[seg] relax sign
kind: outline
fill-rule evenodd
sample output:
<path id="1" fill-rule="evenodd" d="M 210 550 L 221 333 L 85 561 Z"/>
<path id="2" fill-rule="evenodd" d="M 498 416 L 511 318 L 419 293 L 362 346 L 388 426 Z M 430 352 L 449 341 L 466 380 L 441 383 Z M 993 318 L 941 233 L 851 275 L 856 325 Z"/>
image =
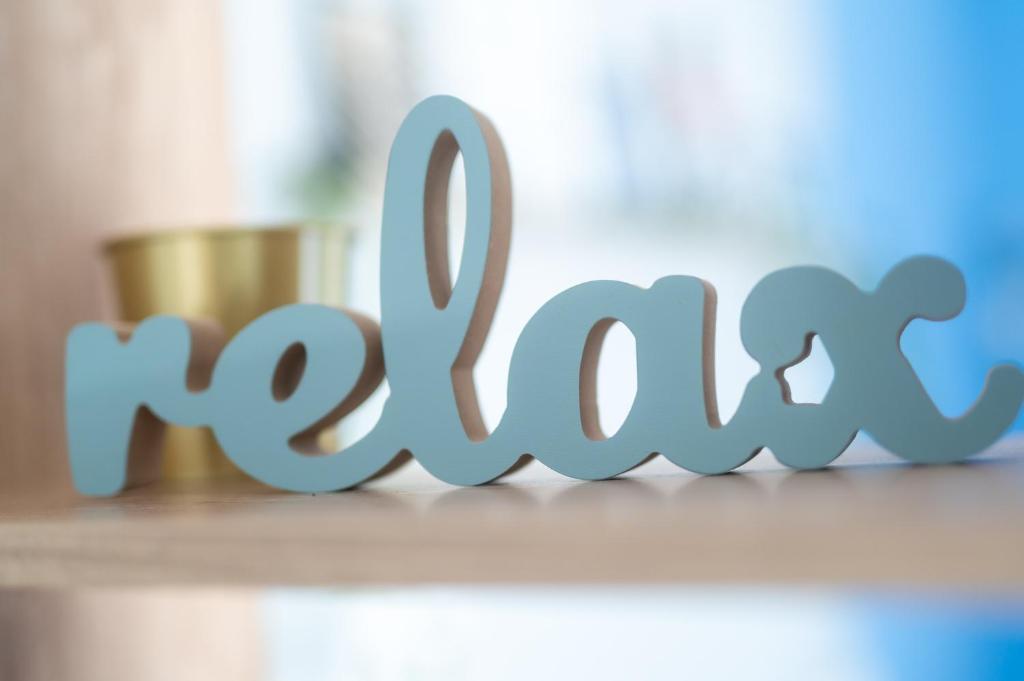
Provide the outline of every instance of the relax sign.
<path id="1" fill-rule="evenodd" d="M 300 492 L 341 490 L 390 471 L 413 455 L 437 478 L 471 486 L 498 478 L 533 457 L 565 475 L 586 479 L 614 477 L 659 453 L 685 469 L 710 474 L 732 470 L 767 446 L 785 464 L 799 468 L 821 467 L 840 455 L 860 429 L 904 459 L 925 464 L 958 461 L 994 443 L 1015 418 L 1024 396 L 1024 374 L 1013 366 L 996 366 L 975 406 L 952 421 L 938 411 L 899 348 L 900 335 L 911 319 L 945 320 L 957 315 L 966 300 L 962 274 L 945 260 L 917 257 L 893 267 L 874 291 L 863 291 L 836 273 L 814 266 L 776 271 L 758 283 L 743 306 L 741 340 L 761 369 L 747 386 L 736 415 L 725 425 L 718 419 L 713 368 L 716 293 L 709 283 L 690 276 L 666 276 L 647 289 L 615 281 L 594 281 L 571 288 L 546 303 L 527 324 L 513 351 L 506 413 L 493 433 L 485 431 L 471 373 L 488 331 L 503 281 L 510 234 L 510 177 L 502 145 L 490 121 L 456 98 L 435 96 L 419 104 L 400 127 L 389 160 L 382 229 L 381 326 L 356 313 L 314 305 L 289 305 L 259 317 L 223 346 L 214 325 L 158 316 L 130 328 L 87 323 L 72 330 L 67 343 L 66 408 L 70 458 L 75 484 L 85 494 L 108 495 L 154 474 L 163 423 L 211 427 L 224 451 L 242 470 L 267 484 Z M 637 394 L 623 426 L 610 438 L 601 433 L 596 413 L 595 367 L 606 329 L 616 320 L 625 324 L 636 338 Z M 386 374 L 391 391 L 377 426 L 361 440 L 334 454 L 317 450 L 317 434 L 365 401 Z M 820 336 L 834 365 L 834 380 L 821 404 L 793 404 L 782 372 L 807 356 L 813 335 Z M 467 214 L 465 243 L 457 281 L 451 285 L 447 260 L 446 196 L 451 166 L 460 151 L 466 168 Z"/>

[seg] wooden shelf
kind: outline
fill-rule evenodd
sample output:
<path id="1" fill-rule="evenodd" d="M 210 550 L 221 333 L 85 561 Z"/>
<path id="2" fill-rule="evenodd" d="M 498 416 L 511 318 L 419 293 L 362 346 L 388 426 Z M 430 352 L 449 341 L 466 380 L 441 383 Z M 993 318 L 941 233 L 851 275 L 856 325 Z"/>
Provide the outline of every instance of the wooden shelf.
<path id="1" fill-rule="evenodd" d="M 110 500 L 63 496 L 0 499 L 0 586 L 183 584 L 342 584 L 449 582 L 745 582 L 960 585 L 1003 588 L 1024 586 L 1024 438 L 1015 438 L 966 465 L 908 466 L 869 445 L 856 445 L 828 470 L 797 473 L 781 467 L 766 453 L 735 474 L 701 478 L 659 459 L 621 479 L 585 483 L 564 478 L 535 463 L 500 485 L 457 489 L 435 480 L 416 465 L 358 491 L 312 496 L 276 492 L 252 483 L 148 486 Z"/>

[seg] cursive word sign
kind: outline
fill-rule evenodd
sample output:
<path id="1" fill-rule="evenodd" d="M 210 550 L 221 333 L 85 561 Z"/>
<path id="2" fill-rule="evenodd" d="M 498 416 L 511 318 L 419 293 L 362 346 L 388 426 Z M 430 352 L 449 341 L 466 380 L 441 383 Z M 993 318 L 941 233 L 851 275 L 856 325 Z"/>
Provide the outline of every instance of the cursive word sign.
<path id="1" fill-rule="evenodd" d="M 863 291 L 836 273 L 813 266 L 775 271 L 757 284 L 742 307 L 742 343 L 761 368 L 747 385 L 735 417 L 723 425 L 717 414 L 713 364 L 716 295 L 710 284 L 690 276 L 667 276 L 646 289 L 615 281 L 589 281 L 553 297 L 531 318 L 517 341 L 511 361 L 506 414 L 490 434 L 480 415 L 471 371 L 487 335 L 503 282 L 510 235 L 510 177 L 502 145 L 489 120 L 454 97 L 431 97 L 414 108 L 400 128 L 391 151 L 383 210 L 380 326 L 360 314 L 316 305 L 287 305 L 257 318 L 224 346 L 214 325 L 159 315 L 130 328 L 88 323 L 74 327 L 67 341 L 66 408 L 70 460 L 77 489 L 88 495 L 109 495 L 156 474 L 162 423 L 211 427 L 224 451 L 245 472 L 269 485 L 301 492 L 341 490 L 388 472 L 414 455 L 433 475 L 453 484 L 474 485 L 494 480 L 534 457 L 562 474 L 583 479 L 608 479 L 660 454 L 683 468 L 707 474 L 729 472 L 768 446 L 781 462 L 796 468 L 823 467 L 839 455 L 861 429 L 903 459 L 923 463 L 956 462 L 993 444 L 1012 423 L 1024 397 L 1024 374 L 1014 366 L 996 366 L 975 405 L 958 419 L 946 419 L 937 409 L 899 348 L 900 335 L 911 319 L 946 320 L 958 314 L 966 299 L 960 271 L 943 260 L 919 256 L 896 265 L 873 291 Z M 615 320 L 627 325 L 636 340 L 637 393 L 626 420 L 614 435 L 606 438 L 597 420 L 595 373 L 604 333 Z M 365 401 L 385 375 L 391 390 L 378 423 L 367 436 L 334 454 L 318 450 L 316 434 Z M 813 335 L 821 336 L 834 366 L 834 379 L 821 404 L 793 404 L 782 372 L 807 356 Z M 466 232 L 458 278 L 452 286 L 447 259 L 446 195 L 453 160 L 461 152 L 466 170 Z"/>

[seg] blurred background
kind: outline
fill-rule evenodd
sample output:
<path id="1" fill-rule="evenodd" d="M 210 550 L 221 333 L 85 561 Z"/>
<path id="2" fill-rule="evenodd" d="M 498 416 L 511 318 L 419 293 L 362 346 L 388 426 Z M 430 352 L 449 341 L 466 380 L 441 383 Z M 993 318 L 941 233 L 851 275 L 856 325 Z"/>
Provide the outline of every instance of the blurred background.
<path id="1" fill-rule="evenodd" d="M 480 587 L 472 588 L 379 588 L 360 591 L 292 589 L 263 591 L 163 588 L 8 594 L 0 609 L 0 670 L 6 679 L 96 679 L 296 681 L 450 679 L 797 679 L 841 681 L 888 679 L 923 681 L 1019 679 L 1024 671 L 1024 622 L 1020 599 L 956 596 L 937 600 L 929 595 L 871 591 L 842 595 L 812 588 L 767 589 L 756 587 Z"/>
<path id="2" fill-rule="evenodd" d="M 116 317 L 115 294 L 99 253 L 102 238 L 166 228 L 327 221 L 352 228 L 348 262 L 340 270 L 349 306 L 378 317 L 378 246 L 384 176 L 390 143 L 407 110 L 430 94 L 454 94 L 489 116 L 503 137 L 511 165 L 514 195 L 513 240 L 505 291 L 475 377 L 486 423 L 494 427 L 504 410 L 508 363 L 518 333 L 543 302 L 569 286 L 592 279 L 618 279 L 645 286 L 668 274 L 695 274 L 719 289 L 717 371 L 722 418 L 731 415 L 755 366 L 739 342 L 739 308 L 755 281 L 777 268 L 798 264 L 828 265 L 870 289 L 895 262 L 920 252 L 947 257 L 964 271 L 968 306 L 953 322 L 912 322 L 902 345 L 941 410 L 953 417 L 974 402 L 993 363 L 1024 358 L 1024 3 L 855 0 L 520 0 L 511 4 L 474 0 L 80 0 L 0 0 L 0 438 L 4 458 L 0 490 L 69 485 L 60 417 L 64 335 L 74 322 Z M 724 663 L 738 675 L 771 669 L 781 678 L 928 678 L 1011 678 L 1022 670 L 1020 603 L 911 602 L 802 592 L 605 591 L 576 593 L 424 590 L 371 592 L 277 591 L 260 594 L 158 594 L 93 601 L 90 595 L 52 595 L 54 611 L 80 613 L 64 620 L 85 627 L 89 614 L 119 602 L 157 623 L 151 642 L 169 627 L 213 650 L 217 632 L 167 622 L 215 622 L 257 643 L 193 678 L 520 678 L 537 671 L 514 655 L 533 650 L 550 672 L 573 672 L 555 662 L 558 653 L 589 654 L 615 644 L 639 660 L 646 641 L 669 656 L 648 678 L 708 677 Z M 625 417 L 635 394 L 633 339 L 617 325 L 606 340 L 597 383 L 604 431 L 612 433 Z M 826 348 L 820 346 L 790 375 L 797 401 L 820 400 L 831 377 Z M 450 248 L 456 268 L 465 203 L 458 163 L 450 190 Z M 386 387 L 343 425 L 343 442 L 367 432 L 379 414 Z M 483 669 L 459 657 L 462 642 L 507 655 Z M 671 658 L 674 641 L 697 638 L 708 659 Z M 578 633 L 554 646 L 543 634 L 553 622 Z M 925 620 L 941 645 L 913 648 Z M 610 660 L 587 671 L 603 678 L 622 678 Z M 389 647 L 397 630 L 413 646 Z"/>
<path id="3" fill-rule="evenodd" d="M 67 479 L 59 415 L 63 337 L 74 322 L 118 317 L 117 297 L 99 253 L 102 239 L 172 227 L 255 226 L 318 220 L 347 226 L 353 234 L 346 263 L 337 269 L 350 307 L 377 316 L 380 211 L 388 150 L 401 119 L 421 98 L 440 93 L 456 95 L 491 117 L 505 141 L 514 178 L 514 235 L 504 295 L 476 374 L 485 422 L 493 428 L 504 410 L 508 364 L 514 343 L 527 320 L 546 300 L 569 286 L 592 279 L 618 279 L 645 286 L 664 274 L 694 274 L 718 288 L 717 382 L 722 416 L 730 417 L 755 366 L 739 344 L 739 308 L 755 281 L 779 267 L 812 263 L 832 267 L 868 289 L 897 261 L 922 252 L 949 258 L 965 272 L 969 293 L 966 311 L 950 323 L 913 322 L 902 345 L 940 408 L 952 417 L 973 403 L 993 363 L 1024 358 L 1024 193 L 1024 94 L 1015 85 L 1023 61 L 1024 10 L 1018 2 L 958 3 L 781 0 L 541 2 L 301 0 L 18 2 L 0 4 L 0 127 L 6 151 L 0 163 L 4 212 L 0 239 L 3 335 L 3 408 L 14 416 L 1 440 L 20 453 L 31 443 L 46 455 L 11 455 L 3 485 Z M 625 417 L 635 393 L 633 338 L 617 324 L 605 343 L 597 382 L 604 431 L 612 433 Z M 832 377 L 826 349 L 817 344 L 811 358 L 788 373 L 797 401 L 819 401 Z M 465 204 L 458 162 L 450 189 L 450 248 L 456 270 Z M 343 425 L 348 442 L 373 426 L 387 387 Z"/>
<path id="4" fill-rule="evenodd" d="M 711 0 L 486 3 L 467 0 L 369 2 L 333 0 L 294 2 L 227 0 L 225 17 L 230 138 L 239 218 L 255 223 L 316 216 L 356 226 L 351 305 L 377 313 L 377 235 L 388 146 L 404 114 L 420 99 L 436 93 L 454 94 L 490 116 L 505 140 L 514 179 L 514 237 L 505 293 L 477 375 L 485 420 L 493 427 L 504 410 L 505 381 L 513 344 L 529 316 L 552 295 L 582 281 L 609 277 L 647 286 L 660 276 L 687 272 L 709 280 L 719 289 L 718 384 L 723 415 L 730 415 L 756 366 L 741 350 L 738 319 L 743 298 L 757 280 L 778 267 L 814 262 L 837 269 L 868 289 L 899 259 L 923 252 L 948 257 L 965 272 L 970 301 L 962 317 L 947 323 L 914 322 L 903 345 L 941 409 L 952 417 L 973 403 L 992 363 L 1024 359 L 1024 192 L 1024 94 L 1014 84 L 1023 65 L 1024 9 L 1017 3 L 842 2 Z M 599 377 L 599 396 L 606 433 L 623 421 L 634 396 L 632 337 L 620 324 L 607 340 Z M 793 383 L 799 400 L 819 400 L 831 376 L 826 353 L 820 347 Z M 457 168 L 451 191 L 452 251 L 457 255 L 464 199 Z M 377 418 L 371 405 L 352 426 L 358 434 Z"/>

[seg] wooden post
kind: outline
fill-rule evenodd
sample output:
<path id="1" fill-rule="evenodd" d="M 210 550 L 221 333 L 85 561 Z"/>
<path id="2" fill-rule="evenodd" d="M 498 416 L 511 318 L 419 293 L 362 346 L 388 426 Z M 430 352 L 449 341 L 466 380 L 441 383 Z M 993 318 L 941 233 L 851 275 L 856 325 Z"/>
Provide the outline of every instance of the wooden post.
<path id="1" fill-rule="evenodd" d="M 106 317 L 98 244 L 102 237 L 142 226 L 217 222 L 230 217 L 231 189 L 227 145 L 220 4 L 203 0 L 52 0 L 45 2 L 0 0 L 0 492 L 70 487 L 62 409 L 64 337 L 74 323 Z"/>

